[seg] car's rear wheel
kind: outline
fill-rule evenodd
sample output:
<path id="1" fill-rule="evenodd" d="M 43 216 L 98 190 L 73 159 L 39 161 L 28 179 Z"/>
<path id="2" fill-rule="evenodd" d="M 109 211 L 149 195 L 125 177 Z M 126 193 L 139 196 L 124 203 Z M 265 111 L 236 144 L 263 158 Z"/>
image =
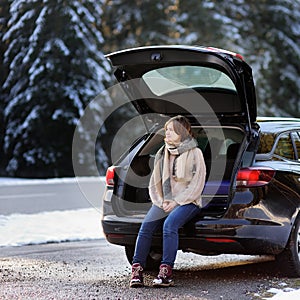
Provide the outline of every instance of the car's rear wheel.
<path id="1" fill-rule="evenodd" d="M 288 243 L 284 251 L 275 257 L 279 265 L 279 268 L 287 275 L 291 277 L 299 277 L 300 275 L 300 216 L 298 216 L 293 227 Z"/>
<path id="2" fill-rule="evenodd" d="M 155 248 L 151 248 L 149 254 L 147 258 L 146 264 L 146 268 L 145 269 L 149 271 L 158 270 L 160 263 L 161 263 L 162 253 L 161 249 Z M 130 264 L 132 264 L 132 260 L 134 255 L 134 251 L 135 247 L 130 245 L 126 245 L 128 246 L 125 246 L 125 251 L 127 259 L 128 260 Z"/>

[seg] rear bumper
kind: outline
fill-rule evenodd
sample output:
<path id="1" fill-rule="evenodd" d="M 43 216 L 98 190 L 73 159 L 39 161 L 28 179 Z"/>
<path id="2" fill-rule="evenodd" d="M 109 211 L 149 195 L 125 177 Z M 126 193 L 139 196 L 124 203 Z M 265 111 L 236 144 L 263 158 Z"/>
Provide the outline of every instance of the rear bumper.
<path id="1" fill-rule="evenodd" d="M 276 255 L 283 251 L 286 245 L 291 228 L 289 226 L 259 225 L 253 225 L 245 221 L 243 225 L 242 221 L 238 224 L 221 224 L 220 220 L 209 222 L 199 222 L 192 224 L 187 224 L 184 228 L 180 229 L 179 236 L 179 249 L 185 251 L 206 255 L 229 254 L 240 254 L 263 255 L 263 254 Z M 104 218 L 102 221 L 103 231 L 109 243 L 125 246 L 128 245 L 134 246 L 141 222 L 121 222 Z M 157 247 L 161 247 L 162 243 L 161 233 L 156 233 L 153 238 L 152 246 Z"/>

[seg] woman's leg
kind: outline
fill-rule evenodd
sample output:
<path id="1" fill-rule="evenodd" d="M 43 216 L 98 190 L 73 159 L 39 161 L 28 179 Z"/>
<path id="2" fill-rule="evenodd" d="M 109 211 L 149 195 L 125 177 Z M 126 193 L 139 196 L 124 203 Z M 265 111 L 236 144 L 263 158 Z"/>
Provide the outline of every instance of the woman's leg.
<path id="1" fill-rule="evenodd" d="M 162 264 L 166 264 L 173 267 L 175 261 L 178 248 L 178 232 L 180 227 L 181 227 L 190 220 L 194 217 L 200 212 L 200 208 L 194 204 L 186 204 L 188 205 L 177 206 L 168 216 L 164 222 L 163 229 L 163 253 Z"/>
<path id="2" fill-rule="evenodd" d="M 153 234 L 157 231 L 159 227 L 161 227 L 167 215 L 162 209 L 154 205 L 153 204 L 145 217 L 139 231 L 136 243 L 134 256 L 133 259 L 133 263 L 139 263 L 144 269 L 146 264 L 146 260 L 149 253 L 151 247 L 152 239 Z"/>

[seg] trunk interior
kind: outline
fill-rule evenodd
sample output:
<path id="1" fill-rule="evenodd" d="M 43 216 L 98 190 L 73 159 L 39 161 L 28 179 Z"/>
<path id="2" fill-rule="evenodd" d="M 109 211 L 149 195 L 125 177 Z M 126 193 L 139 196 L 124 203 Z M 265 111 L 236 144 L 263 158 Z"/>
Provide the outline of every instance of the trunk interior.
<path id="1" fill-rule="evenodd" d="M 206 127 L 193 127 L 194 138 L 198 141 L 198 146 L 202 150 L 206 165 L 206 184 L 202 196 L 210 200 L 209 204 L 201 210 L 204 216 L 220 217 L 225 213 L 230 199 L 230 188 L 232 180 L 239 163 L 241 155 L 241 145 L 245 137 L 245 133 L 241 128 L 232 126 L 220 127 L 212 126 Z M 123 160 L 117 168 L 115 179 L 114 195 L 112 199 L 113 209 L 118 216 L 137 216 L 145 214 L 152 204 L 148 192 L 148 185 L 153 168 L 155 155 L 157 151 L 164 143 L 164 131 L 161 130 L 150 136 L 132 159 L 127 158 Z"/>

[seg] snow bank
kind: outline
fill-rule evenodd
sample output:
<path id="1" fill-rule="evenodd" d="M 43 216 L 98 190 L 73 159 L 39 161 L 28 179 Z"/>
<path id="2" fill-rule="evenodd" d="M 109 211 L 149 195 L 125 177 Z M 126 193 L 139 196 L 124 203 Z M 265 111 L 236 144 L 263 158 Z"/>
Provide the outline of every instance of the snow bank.
<path id="1" fill-rule="evenodd" d="M 71 241 L 86 240 L 104 238 L 100 221 L 101 219 L 101 213 L 93 207 L 88 209 L 84 209 L 63 211 L 44 212 L 36 214 L 14 214 L 7 216 L 0 215 L 0 246 L 17 246 L 55 242 Z"/>

